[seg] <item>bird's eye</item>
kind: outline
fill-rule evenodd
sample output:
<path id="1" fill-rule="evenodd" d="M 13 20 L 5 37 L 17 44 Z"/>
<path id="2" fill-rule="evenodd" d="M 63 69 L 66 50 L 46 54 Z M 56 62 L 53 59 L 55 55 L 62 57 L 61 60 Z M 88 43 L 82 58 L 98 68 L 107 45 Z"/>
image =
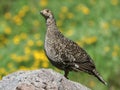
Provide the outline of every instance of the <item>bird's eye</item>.
<path id="1" fill-rule="evenodd" d="M 46 10 L 47 14 L 49 11 L 50 10 Z"/>

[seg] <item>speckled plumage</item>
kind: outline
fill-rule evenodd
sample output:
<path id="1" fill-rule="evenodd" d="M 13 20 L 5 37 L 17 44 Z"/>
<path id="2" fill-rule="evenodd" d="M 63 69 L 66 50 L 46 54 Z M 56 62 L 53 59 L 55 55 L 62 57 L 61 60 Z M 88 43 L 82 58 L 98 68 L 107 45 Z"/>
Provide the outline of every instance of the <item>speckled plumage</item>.
<path id="1" fill-rule="evenodd" d="M 45 42 L 44 46 L 45 52 L 48 58 L 53 65 L 60 69 L 65 71 L 65 75 L 63 75 L 67 78 L 69 71 L 83 71 L 95 76 L 99 79 L 102 83 L 107 84 L 102 78 L 96 70 L 95 65 L 93 61 L 90 57 L 86 52 L 85 50 L 84 50 L 77 44 L 71 40 L 67 38 L 64 36 L 63 35 L 58 29 L 56 25 L 56 22 L 53 15 L 51 11 L 47 9 L 45 9 L 41 11 L 42 17 L 43 15 L 46 20 L 47 30 L 45 38 Z"/>

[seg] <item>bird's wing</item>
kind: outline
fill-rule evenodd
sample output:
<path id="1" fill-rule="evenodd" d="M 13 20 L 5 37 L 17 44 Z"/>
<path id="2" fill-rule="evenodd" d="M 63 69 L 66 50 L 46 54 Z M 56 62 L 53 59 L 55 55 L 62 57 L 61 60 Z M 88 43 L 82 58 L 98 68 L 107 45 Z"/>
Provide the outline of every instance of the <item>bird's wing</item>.
<path id="1" fill-rule="evenodd" d="M 60 49 L 58 50 L 60 54 L 59 54 L 61 59 L 65 64 L 69 66 L 70 63 L 71 66 L 69 67 L 73 67 L 71 68 L 76 71 L 79 70 L 87 72 L 91 74 L 91 72 L 94 68 L 95 70 L 95 66 L 93 61 L 90 57 L 86 52 L 85 50 L 78 46 L 78 44 L 77 44 L 71 40 L 70 40 L 65 37 L 60 39 L 63 39 L 58 42 L 61 42 L 57 45 L 55 46 L 59 46 L 55 48 L 57 49 L 58 48 Z"/>

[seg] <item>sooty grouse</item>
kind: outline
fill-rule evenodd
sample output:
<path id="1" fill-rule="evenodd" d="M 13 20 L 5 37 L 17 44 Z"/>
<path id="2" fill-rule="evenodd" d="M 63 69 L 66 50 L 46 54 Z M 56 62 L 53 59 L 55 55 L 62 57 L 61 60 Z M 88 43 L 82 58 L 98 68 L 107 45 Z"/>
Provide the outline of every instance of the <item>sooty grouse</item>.
<path id="1" fill-rule="evenodd" d="M 65 74 L 63 75 L 67 78 L 69 71 L 83 71 L 92 75 L 93 75 L 99 79 L 97 80 L 99 80 L 106 85 L 108 84 L 102 79 L 102 78 L 98 72 L 97 73 L 95 65 L 94 63 L 90 56 L 88 55 L 86 51 L 79 46 L 77 45 L 79 44 L 77 44 L 71 40 L 65 37 L 58 29 L 56 25 L 56 22 L 54 17 L 51 11 L 47 9 L 45 9 L 40 12 L 45 19 L 46 20 L 47 30 L 45 38 L 45 45 L 44 43 L 45 52 L 48 58 L 53 65 L 62 70 L 64 70 Z"/>

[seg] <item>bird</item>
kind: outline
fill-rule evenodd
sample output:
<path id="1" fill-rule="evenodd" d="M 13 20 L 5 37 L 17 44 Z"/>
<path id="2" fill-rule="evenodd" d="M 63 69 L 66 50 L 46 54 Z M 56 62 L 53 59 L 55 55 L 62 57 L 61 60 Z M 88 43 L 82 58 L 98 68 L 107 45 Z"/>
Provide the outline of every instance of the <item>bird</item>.
<path id="1" fill-rule="evenodd" d="M 98 72 L 97 73 L 96 67 L 92 59 L 84 49 L 80 47 L 77 43 L 69 39 L 62 34 L 59 30 L 56 24 L 56 21 L 53 14 L 51 10 L 47 9 L 44 9 L 40 11 L 40 14 L 45 18 L 46 26 L 46 30 L 47 28 L 44 42 L 44 50 L 47 57 L 52 64 L 54 66 L 58 68 L 59 69 L 64 71 L 64 75 L 68 80 L 68 75 L 70 71 L 74 71 L 77 72 L 82 71 L 94 76 L 100 81 L 104 84 L 107 85 L 107 81 L 106 83 L 104 80 Z"/>

